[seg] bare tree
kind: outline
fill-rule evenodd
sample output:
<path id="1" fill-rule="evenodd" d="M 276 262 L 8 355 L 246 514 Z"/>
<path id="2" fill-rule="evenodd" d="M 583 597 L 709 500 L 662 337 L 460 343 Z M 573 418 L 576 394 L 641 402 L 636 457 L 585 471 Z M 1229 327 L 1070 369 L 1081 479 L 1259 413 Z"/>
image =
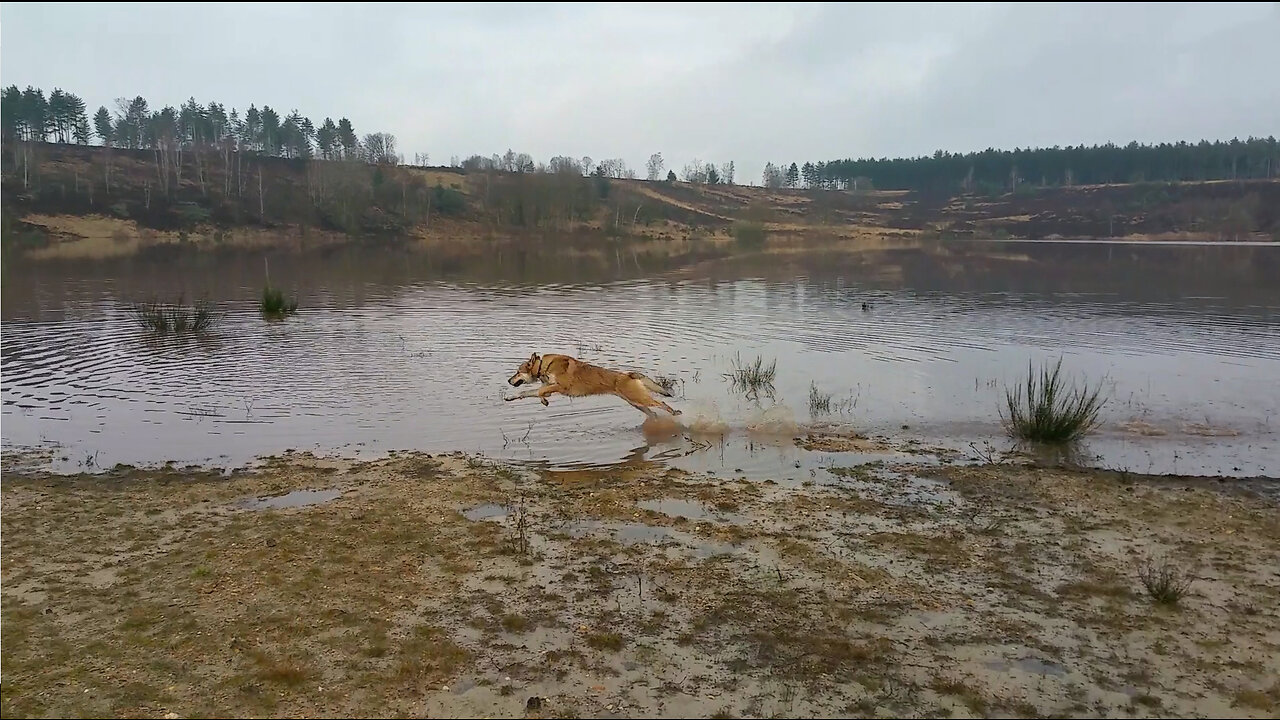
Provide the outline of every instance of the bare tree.
<path id="1" fill-rule="evenodd" d="M 647 179 L 651 182 L 660 180 L 665 166 L 661 153 L 654 153 L 649 158 L 647 164 Z"/>
<path id="2" fill-rule="evenodd" d="M 368 162 L 380 165 L 393 165 L 398 164 L 399 158 L 395 150 L 396 140 L 395 135 L 388 133 L 372 133 L 365 136 L 364 143 Z"/>
<path id="3" fill-rule="evenodd" d="M 682 170 L 681 179 L 690 183 L 705 184 L 708 179 L 708 169 L 705 163 L 699 159 L 695 158 L 691 163 L 686 164 Z"/>

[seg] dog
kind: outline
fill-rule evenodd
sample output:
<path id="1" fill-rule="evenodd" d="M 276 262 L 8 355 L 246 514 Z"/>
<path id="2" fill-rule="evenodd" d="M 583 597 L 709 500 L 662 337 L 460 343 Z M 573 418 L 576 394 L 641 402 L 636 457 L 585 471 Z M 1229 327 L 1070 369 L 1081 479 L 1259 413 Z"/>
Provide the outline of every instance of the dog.
<path id="1" fill-rule="evenodd" d="M 660 407 L 674 416 L 682 413 L 653 396 L 654 393 L 666 397 L 673 397 L 671 393 L 655 381 L 640 372 L 621 372 L 596 366 L 567 355 L 557 354 L 538 355 L 535 351 L 507 381 L 513 387 L 539 380 L 544 384 L 536 390 L 528 390 L 503 399 L 508 401 L 537 396 L 544 406 L 549 405 L 548 396 L 557 392 L 570 397 L 610 394 L 620 397 L 651 418 L 658 416 L 651 408 Z"/>

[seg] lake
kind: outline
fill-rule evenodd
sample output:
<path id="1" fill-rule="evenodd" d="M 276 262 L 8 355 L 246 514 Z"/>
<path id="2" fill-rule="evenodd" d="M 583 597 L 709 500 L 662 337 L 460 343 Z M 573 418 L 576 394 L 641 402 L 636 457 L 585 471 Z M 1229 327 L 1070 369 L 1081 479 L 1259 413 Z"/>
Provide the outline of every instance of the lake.
<path id="1" fill-rule="evenodd" d="M 1280 474 L 1280 248 L 1055 245 L 969 243 L 857 256 L 804 254 L 708 263 L 683 269 L 645 268 L 639 262 L 577 269 L 569 262 L 519 258 L 460 267 L 386 248 L 269 258 L 271 278 L 302 301 L 297 316 L 267 322 L 256 311 L 265 270 L 262 256 L 224 254 L 97 262 L 5 263 L 2 312 L 3 436 L 4 449 L 56 445 L 55 466 L 64 471 L 169 461 L 231 467 L 290 449 L 373 457 L 390 450 L 463 451 L 559 469 L 598 468 L 654 459 L 681 468 L 797 480 L 818 463 L 861 459 L 807 453 L 790 439 L 812 423 L 972 452 L 970 444 L 1009 448 L 996 414 L 1006 385 L 1024 379 L 1029 364 L 1062 357 L 1066 375 L 1104 384 L 1104 427 L 1082 449 L 1091 464 L 1147 472 L 1251 476 Z M 615 397 L 505 401 L 507 377 L 534 351 L 571 354 L 600 365 L 676 378 L 681 421 L 707 431 L 658 436 L 641 430 L 642 414 Z M 225 317 L 207 337 L 151 338 L 136 326 L 128 311 L 130 302 L 178 295 L 212 298 Z M 736 360 L 778 361 L 773 397 L 745 398 L 723 376 Z M 833 413 L 810 417 L 810 384 L 833 395 Z"/>

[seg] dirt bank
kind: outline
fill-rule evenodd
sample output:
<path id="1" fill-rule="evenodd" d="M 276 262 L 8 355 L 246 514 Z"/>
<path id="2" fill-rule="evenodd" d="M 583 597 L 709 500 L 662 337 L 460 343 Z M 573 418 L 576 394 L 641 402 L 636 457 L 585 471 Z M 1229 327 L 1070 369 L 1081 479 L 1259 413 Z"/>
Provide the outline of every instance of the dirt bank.
<path id="1" fill-rule="evenodd" d="M 798 488 L 747 479 L 695 476 L 655 466 L 616 472 L 534 475 L 460 456 L 401 455 L 369 464 L 290 455 L 231 476 L 181 469 L 119 470 L 95 477 L 52 477 L 8 463 L 3 480 L 3 715 L 177 715 L 662 716 L 1091 715 L 1268 717 L 1280 710 L 1280 517 L 1275 502 L 1240 485 L 1003 466 L 874 465 L 817 474 Z M 1149 560 L 1186 573 L 1192 584 L 1175 605 L 1153 602 L 1141 578 Z"/>

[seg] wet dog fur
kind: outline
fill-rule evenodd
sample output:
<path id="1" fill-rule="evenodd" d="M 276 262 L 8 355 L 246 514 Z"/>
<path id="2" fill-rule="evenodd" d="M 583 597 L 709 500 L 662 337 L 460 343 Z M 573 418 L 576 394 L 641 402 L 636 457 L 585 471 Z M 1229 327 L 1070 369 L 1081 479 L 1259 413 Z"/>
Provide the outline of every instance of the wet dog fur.
<path id="1" fill-rule="evenodd" d="M 652 408 L 659 407 L 674 415 L 682 414 L 680 410 L 674 409 L 654 396 L 672 397 L 671 393 L 643 373 L 615 371 L 590 364 L 567 355 L 533 353 L 507 381 L 515 387 L 538 380 L 544 384 L 539 388 L 525 391 L 504 399 L 508 401 L 537 396 L 544 406 L 549 404 L 548 396 L 557 393 L 572 397 L 611 394 L 622 398 L 651 418 L 658 417 Z"/>

